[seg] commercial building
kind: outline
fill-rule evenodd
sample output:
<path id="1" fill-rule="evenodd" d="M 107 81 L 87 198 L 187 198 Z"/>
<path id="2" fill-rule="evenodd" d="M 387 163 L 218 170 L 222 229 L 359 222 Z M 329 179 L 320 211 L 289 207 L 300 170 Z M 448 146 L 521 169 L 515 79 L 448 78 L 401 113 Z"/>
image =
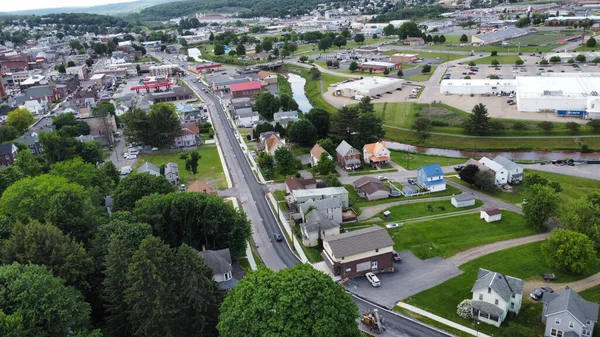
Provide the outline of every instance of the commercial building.
<path id="1" fill-rule="evenodd" d="M 358 95 L 363 96 L 372 96 L 381 95 L 401 88 L 404 81 L 400 79 L 381 77 L 366 77 L 359 80 L 351 81 L 337 85 L 335 89 L 335 94 L 338 96 L 342 96 L 351 98 Z"/>
<path id="2" fill-rule="evenodd" d="M 596 90 L 600 87 L 600 76 L 589 73 L 585 74 L 555 74 L 551 76 L 531 76 L 517 77 L 517 107 L 519 111 L 528 112 L 555 112 L 561 116 L 584 117 L 588 108 L 593 112 L 600 110 L 600 99 Z"/>
<path id="3" fill-rule="evenodd" d="M 404 63 L 408 63 L 415 62 L 419 58 L 418 54 L 406 54 L 398 53 L 400 54 L 395 54 L 390 57 L 390 61 L 394 63 L 400 63 L 400 64 Z"/>
<path id="4" fill-rule="evenodd" d="M 231 94 L 233 98 L 248 97 L 252 97 L 257 94 L 262 90 L 262 81 L 249 81 L 251 82 L 235 83 L 231 84 L 230 87 Z"/>
<path id="5" fill-rule="evenodd" d="M 174 64 L 166 64 L 168 65 L 163 65 L 153 66 L 149 67 L 149 74 L 152 76 L 167 76 L 171 75 L 175 73 L 179 70 L 179 66 Z"/>
<path id="6" fill-rule="evenodd" d="M 488 94 L 495 94 L 503 92 L 515 92 L 517 89 L 517 85 L 516 80 L 512 79 L 501 80 L 487 79 L 471 79 L 465 80 L 461 79 L 452 80 L 442 80 L 440 87 L 440 94 L 453 95 Z"/>
<path id="7" fill-rule="evenodd" d="M 369 61 L 363 63 L 358 66 L 358 68 L 368 70 L 372 69 L 374 71 L 384 71 L 385 69 L 392 70 L 400 67 L 402 64 L 401 62 L 397 63 L 386 62 L 376 61 Z"/>

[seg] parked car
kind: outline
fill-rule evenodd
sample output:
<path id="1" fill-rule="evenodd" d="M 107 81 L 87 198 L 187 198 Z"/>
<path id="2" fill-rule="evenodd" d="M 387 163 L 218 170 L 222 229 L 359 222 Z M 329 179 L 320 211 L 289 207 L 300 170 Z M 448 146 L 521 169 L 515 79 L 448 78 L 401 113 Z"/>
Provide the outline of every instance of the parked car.
<path id="1" fill-rule="evenodd" d="M 471 71 L 472 72 L 468 72 L 468 75 L 476 75 L 476 73 Z"/>
<path id="2" fill-rule="evenodd" d="M 515 101 L 512 99 L 508 99 L 510 100 L 507 100 L 507 103 L 511 104 L 509 103 L 513 102 Z"/>
<path id="3" fill-rule="evenodd" d="M 536 288 L 533 292 L 530 293 L 530 297 L 535 300 L 538 301 L 542 299 L 544 295 L 544 293 L 553 293 L 554 291 L 552 288 L 548 287 L 544 287 L 540 288 Z"/>
<path id="4" fill-rule="evenodd" d="M 131 154 L 130 154 L 124 158 L 127 160 L 130 160 L 137 159 L 137 155 Z"/>
<path id="5" fill-rule="evenodd" d="M 282 235 L 280 233 L 276 232 L 274 233 L 274 237 L 277 242 L 281 242 L 283 239 Z"/>
<path id="6" fill-rule="evenodd" d="M 394 229 L 399 227 L 404 223 L 388 223 L 390 224 L 386 224 L 385 227 L 389 229 Z"/>
<path id="7" fill-rule="evenodd" d="M 385 176 L 378 176 L 378 179 L 382 181 L 389 179 Z"/>
<path id="8" fill-rule="evenodd" d="M 416 181 L 414 179 L 410 178 L 408 178 L 408 183 L 412 185 L 416 185 Z"/>
<path id="9" fill-rule="evenodd" d="M 184 184 L 180 184 L 179 189 L 181 191 L 186 191 L 186 185 Z"/>
<path id="10" fill-rule="evenodd" d="M 381 284 L 380 280 L 378 278 L 374 273 L 370 272 L 369 272 L 365 274 L 365 278 L 366 277 L 368 282 L 374 287 L 379 287 Z"/>
<path id="11" fill-rule="evenodd" d="M 395 262 L 402 262 L 402 259 L 398 252 L 395 251 L 394 250 L 392 255 Z"/>
<path id="12" fill-rule="evenodd" d="M 465 166 L 461 165 L 457 165 L 459 166 L 455 166 L 454 169 L 456 172 L 460 172 L 463 168 Z"/>

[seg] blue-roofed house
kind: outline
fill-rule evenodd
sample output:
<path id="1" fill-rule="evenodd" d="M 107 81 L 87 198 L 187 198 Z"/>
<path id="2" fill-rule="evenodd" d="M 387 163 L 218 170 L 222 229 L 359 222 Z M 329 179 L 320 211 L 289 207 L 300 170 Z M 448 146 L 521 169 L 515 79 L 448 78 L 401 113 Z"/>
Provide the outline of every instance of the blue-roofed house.
<path id="1" fill-rule="evenodd" d="M 417 171 L 417 183 L 420 187 L 428 190 L 434 192 L 442 191 L 446 190 L 446 182 L 444 178 L 444 174 L 440 165 L 438 164 L 431 164 L 433 165 L 421 166 Z"/>

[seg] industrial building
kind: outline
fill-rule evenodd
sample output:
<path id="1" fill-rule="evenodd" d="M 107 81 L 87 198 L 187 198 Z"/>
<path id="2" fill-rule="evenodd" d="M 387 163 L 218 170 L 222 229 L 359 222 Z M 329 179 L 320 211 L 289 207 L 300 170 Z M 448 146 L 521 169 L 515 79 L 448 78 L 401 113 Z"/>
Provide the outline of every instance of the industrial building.
<path id="1" fill-rule="evenodd" d="M 490 94 L 495 94 L 503 92 L 516 92 L 516 80 L 512 79 L 470 79 L 466 80 L 462 79 L 451 80 L 442 80 L 440 87 L 440 94 L 451 95 Z"/>
<path id="2" fill-rule="evenodd" d="M 403 80 L 399 79 L 383 77 L 365 77 L 365 78 L 353 81 L 350 81 L 337 85 L 335 89 L 335 95 L 338 96 L 350 97 L 351 98 L 357 96 L 372 96 L 381 95 L 402 88 Z"/>
<path id="3" fill-rule="evenodd" d="M 362 63 L 357 67 L 360 69 L 364 69 L 368 70 L 372 69 L 374 71 L 384 71 L 385 69 L 392 70 L 400 67 L 402 64 L 401 62 L 395 63 L 388 62 L 374 61 L 370 61 Z"/>

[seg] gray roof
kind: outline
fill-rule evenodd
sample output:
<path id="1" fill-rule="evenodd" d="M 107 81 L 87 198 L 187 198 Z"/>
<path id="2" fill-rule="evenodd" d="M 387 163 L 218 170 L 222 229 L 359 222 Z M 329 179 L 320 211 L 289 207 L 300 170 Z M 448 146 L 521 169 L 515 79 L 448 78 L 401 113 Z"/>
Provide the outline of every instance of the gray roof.
<path id="1" fill-rule="evenodd" d="M 299 205 L 300 211 L 304 214 L 311 206 L 319 210 L 325 210 L 331 208 L 341 208 L 343 203 L 337 198 L 325 198 L 327 199 L 313 200 L 309 200 Z"/>
<path id="2" fill-rule="evenodd" d="M 165 176 L 170 173 L 176 174 L 177 175 L 179 174 L 178 169 L 178 164 L 172 162 L 168 162 L 170 163 L 165 164 L 164 171 Z"/>
<path id="3" fill-rule="evenodd" d="M 37 98 L 45 96 L 53 96 L 53 91 L 51 87 L 46 85 L 47 86 L 37 86 L 28 88 L 25 93 L 25 96 L 29 98 L 30 97 Z"/>
<path id="4" fill-rule="evenodd" d="M 475 199 L 473 196 L 466 193 L 461 193 L 463 194 L 454 195 L 453 198 L 458 202 L 471 200 Z"/>
<path id="5" fill-rule="evenodd" d="M 599 310 L 599 304 L 587 301 L 581 297 L 578 293 L 569 288 L 550 293 L 545 293 L 543 297 L 543 302 L 547 304 L 546 316 L 565 311 L 567 311 L 575 317 L 585 326 L 586 320 L 590 320 L 597 323 Z"/>
<path id="6" fill-rule="evenodd" d="M 5 144 L 0 144 L 0 155 L 4 156 L 5 155 L 9 155 L 17 151 L 17 150 L 16 146 L 12 143 L 9 143 Z"/>
<path id="7" fill-rule="evenodd" d="M 352 146 L 344 140 L 338 145 L 337 149 L 336 147 L 336 152 L 342 155 L 344 155 L 348 153 L 352 148 Z"/>
<path id="8" fill-rule="evenodd" d="M 490 43 L 499 42 L 505 40 L 509 40 L 521 36 L 527 35 L 529 31 L 513 27 L 510 27 L 506 29 L 500 29 L 496 32 L 489 32 L 485 34 L 478 34 L 474 36 L 480 39 L 486 43 Z"/>
<path id="9" fill-rule="evenodd" d="M 282 118 L 298 118 L 298 112 L 296 111 L 283 111 L 281 112 L 275 112 L 273 116 L 274 120 L 278 120 Z"/>
<path id="10" fill-rule="evenodd" d="M 228 248 L 218 250 L 209 250 L 199 251 L 199 253 L 202 257 L 207 265 L 210 266 L 214 274 L 223 274 L 232 271 L 231 263 L 232 263 L 230 252 Z"/>
<path id="11" fill-rule="evenodd" d="M 158 176 L 160 175 L 160 169 L 156 166 L 153 164 L 149 162 L 146 162 L 140 166 L 137 170 L 138 173 L 146 173 Z"/>
<path id="12" fill-rule="evenodd" d="M 495 162 L 501 165 L 508 170 L 512 170 L 518 167 L 519 167 L 519 165 L 508 159 L 500 155 L 498 155 L 492 160 Z"/>
<path id="13" fill-rule="evenodd" d="M 320 228 L 320 230 L 327 230 L 333 228 L 340 228 L 338 223 L 327 218 L 325 213 L 319 210 L 313 209 L 306 215 L 306 222 L 301 225 L 302 227 L 306 229 L 306 232 L 318 232 Z"/>
<path id="14" fill-rule="evenodd" d="M 233 278 L 227 281 L 219 282 L 219 285 L 222 290 L 228 290 L 232 289 L 236 286 L 239 281 L 237 279 Z"/>
<path id="15" fill-rule="evenodd" d="M 473 299 L 472 304 L 473 309 L 476 309 L 482 312 L 483 312 L 497 316 L 502 316 L 502 315 L 504 311 L 500 308 L 493 304 L 484 301 L 474 300 Z"/>
<path id="16" fill-rule="evenodd" d="M 354 255 L 379 249 L 395 245 L 386 229 L 378 226 L 373 226 L 371 227 L 337 235 L 332 237 L 327 237 L 323 239 L 330 247 L 333 254 L 338 258 Z"/>
<path id="17" fill-rule="evenodd" d="M 253 117 L 258 116 L 258 111 L 252 111 L 254 110 L 250 107 L 246 108 L 238 109 L 235 110 L 235 114 L 240 118 L 242 118 Z"/>
<path id="18" fill-rule="evenodd" d="M 471 291 L 473 292 L 482 289 L 492 288 L 497 293 L 506 301 L 507 301 L 511 298 L 513 294 L 521 294 L 522 296 L 524 282 L 520 279 L 505 275 L 495 272 L 480 268 L 478 274 L 477 279 Z"/>
<path id="19" fill-rule="evenodd" d="M 361 190 L 365 193 L 370 195 L 378 191 L 383 191 L 388 192 L 388 190 L 379 179 L 372 177 L 368 176 L 364 176 L 353 182 L 354 187 Z"/>

